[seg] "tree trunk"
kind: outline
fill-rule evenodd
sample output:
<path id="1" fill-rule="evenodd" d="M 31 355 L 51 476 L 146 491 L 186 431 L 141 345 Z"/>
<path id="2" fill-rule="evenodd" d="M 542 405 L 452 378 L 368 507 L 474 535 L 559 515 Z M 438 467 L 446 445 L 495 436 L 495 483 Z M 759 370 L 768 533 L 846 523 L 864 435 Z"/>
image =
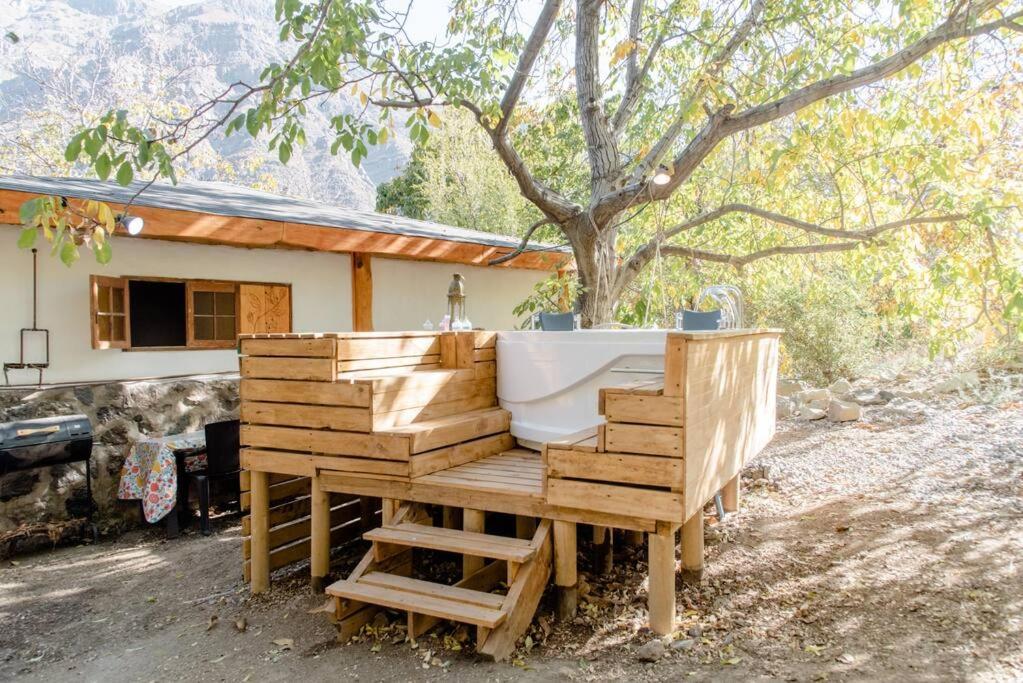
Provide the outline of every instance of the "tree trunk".
<path id="1" fill-rule="evenodd" d="M 565 232 L 571 241 L 578 270 L 580 289 L 577 310 L 581 315 L 583 328 L 589 328 L 613 321 L 614 308 L 617 298 L 618 282 L 618 271 L 612 231 L 604 230 L 594 224 L 589 214 L 585 213 L 565 226 Z"/>

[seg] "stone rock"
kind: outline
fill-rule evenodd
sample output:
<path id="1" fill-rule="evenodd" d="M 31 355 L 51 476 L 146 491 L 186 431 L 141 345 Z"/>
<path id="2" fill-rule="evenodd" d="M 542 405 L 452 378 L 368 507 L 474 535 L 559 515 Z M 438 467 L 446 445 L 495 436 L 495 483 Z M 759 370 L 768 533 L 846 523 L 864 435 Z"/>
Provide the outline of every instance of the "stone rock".
<path id="1" fill-rule="evenodd" d="M 862 406 L 882 405 L 890 401 L 893 396 L 890 392 L 873 389 L 859 389 L 852 392 L 847 398 L 852 401 Z M 884 394 L 888 395 L 886 398 Z"/>
<path id="2" fill-rule="evenodd" d="M 702 636 L 703 632 L 702 626 L 698 624 L 689 628 L 687 632 L 690 637 L 695 638 L 699 638 Z"/>
<path id="3" fill-rule="evenodd" d="M 848 380 L 840 378 L 831 384 L 828 388 L 833 395 L 843 395 L 851 392 L 853 388 L 851 384 Z"/>
<path id="4" fill-rule="evenodd" d="M 641 662 L 654 662 L 660 659 L 663 655 L 665 650 L 664 645 L 660 640 L 651 640 L 636 650 L 636 658 Z"/>
<path id="5" fill-rule="evenodd" d="M 818 389 L 809 389 L 796 393 L 793 397 L 800 406 L 809 404 L 815 401 L 829 401 L 831 397 L 829 390 L 824 388 Z"/>
<path id="6" fill-rule="evenodd" d="M 950 393 L 975 388 L 980 385 L 980 379 L 978 373 L 972 371 L 955 375 L 941 382 L 933 387 L 933 391 L 937 393 Z"/>
<path id="7" fill-rule="evenodd" d="M 669 647 L 675 651 L 689 651 L 695 646 L 696 642 L 695 640 L 691 638 L 676 640 Z"/>
<path id="8" fill-rule="evenodd" d="M 862 414 L 862 408 L 858 403 L 839 400 L 831 400 L 831 402 L 828 407 L 828 419 L 833 422 L 842 422 L 855 421 L 860 419 Z"/>
<path id="9" fill-rule="evenodd" d="M 777 395 L 783 397 L 790 397 L 806 389 L 805 385 L 802 381 L 789 379 L 779 379 L 777 386 Z"/>
<path id="10" fill-rule="evenodd" d="M 795 414 L 796 410 L 795 402 L 791 399 L 784 396 L 779 396 L 777 399 L 776 415 L 777 419 L 783 419 L 791 417 Z"/>
<path id="11" fill-rule="evenodd" d="M 808 407 L 800 410 L 800 417 L 804 420 L 810 421 L 817 420 L 824 418 L 827 414 L 825 410 L 817 408 Z"/>
<path id="12" fill-rule="evenodd" d="M 820 399 L 811 401 L 805 405 L 806 408 L 810 408 L 820 410 L 827 410 L 831 402 L 831 399 Z"/>

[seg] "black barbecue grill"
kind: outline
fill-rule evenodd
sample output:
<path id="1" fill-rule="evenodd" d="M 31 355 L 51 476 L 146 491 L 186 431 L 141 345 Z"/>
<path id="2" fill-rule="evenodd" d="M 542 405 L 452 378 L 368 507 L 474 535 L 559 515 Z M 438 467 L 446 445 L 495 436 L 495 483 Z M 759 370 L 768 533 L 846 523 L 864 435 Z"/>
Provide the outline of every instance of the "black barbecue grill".
<path id="1" fill-rule="evenodd" d="M 0 476 L 18 471 L 77 462 L 86 462 L 87 517 L 91 526 L 94 505 L 92 496 L 90 462 L 93 441 L 92 426 L 85 414 L 0 423 Z"/>

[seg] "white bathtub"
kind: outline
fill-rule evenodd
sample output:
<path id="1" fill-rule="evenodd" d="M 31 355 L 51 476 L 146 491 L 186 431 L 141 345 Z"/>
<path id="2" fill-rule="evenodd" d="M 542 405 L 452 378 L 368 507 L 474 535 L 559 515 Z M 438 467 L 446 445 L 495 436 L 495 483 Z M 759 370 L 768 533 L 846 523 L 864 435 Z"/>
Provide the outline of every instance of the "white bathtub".
<path id="1" fill-rule="evenodd" d="M 578 330 L 569 332 L 515 331 L 497 333 L 497 391 L 500 405 L 512 414 L 511 432 L 523 446 L 538 449 L 543 442 L 568 438 L 591 430 L 604 420 L 598 413 L 598 393 L 600 388 L 620 385 L 643 379 L 654 379 L 664 370 L 665 330 Z M 647 372 L 622 372 L 629 369 Z"/>

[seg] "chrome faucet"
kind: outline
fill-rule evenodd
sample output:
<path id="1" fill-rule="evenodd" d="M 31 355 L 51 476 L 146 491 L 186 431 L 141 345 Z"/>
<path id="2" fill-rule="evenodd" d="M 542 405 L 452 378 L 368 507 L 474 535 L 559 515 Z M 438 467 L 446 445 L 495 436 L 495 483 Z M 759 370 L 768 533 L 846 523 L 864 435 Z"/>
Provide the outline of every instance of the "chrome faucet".
<path id="1" fill-rule="evenodd" d="M 722 312 L 720 329 L 740 329 L 745 326 L 744 311 L 744 297 L 737 286 L 724 284 L 726 285 L 715 285 L 704 288 L 697 297 L 694 303 L 694 309 L 699 310 L 704 300 L 709 300 L 717 304 Z"/>

